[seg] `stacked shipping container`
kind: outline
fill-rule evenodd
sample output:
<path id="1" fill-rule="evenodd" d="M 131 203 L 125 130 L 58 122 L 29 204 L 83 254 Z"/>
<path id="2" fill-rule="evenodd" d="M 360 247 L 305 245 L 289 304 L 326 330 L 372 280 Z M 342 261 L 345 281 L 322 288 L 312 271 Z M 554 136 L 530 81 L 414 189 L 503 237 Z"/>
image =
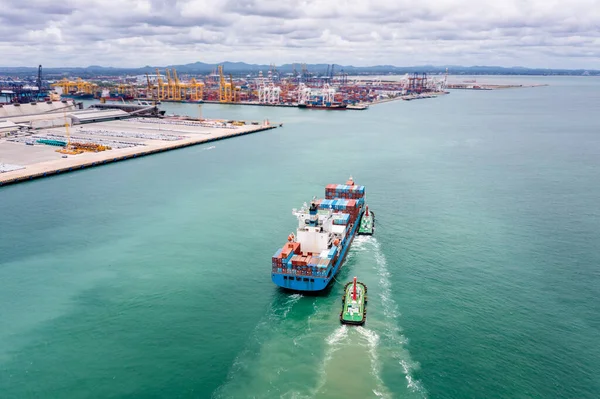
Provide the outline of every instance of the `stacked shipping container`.
<path id="1" fill-rule="evenodd" d="M 365 187 L 361 186 L 353 185 L 351 186 L 347 185 L 331 184 L 326 186 L 326 194 L 325 198 L 328 199 L 340 198 L 345 199 L 355 199 L 364 198 L 365 192 Z"/>
<path id="2" fill-rule="evenodd" d="M 278 250 L 272 257 L 272 272 L 277 273 L 290 274 L 302 276 L 312 276 L 325 277 L 328 269 L 337 254 L 337 247 L 333 247 L 324 254 L 317 255 L 311 254 L 306 255 L 301 253 L 299 243 L 287 243 L 283 248 Z"/>
<path id="3" fill-rule="evenodd" d="M 305 254 L 301 253 L 300 243 L 294 242 L 288 242 L 284 247 L 278 250 L 272 257 L 272 273 L 289 274 L 301 276 L 310 276 L 325 277 L 329 268 L 336 261 L 338 248 L 334 246 L 329 250 L 321 254 L 317 255 L 309 253 Z M 315 201 L 319 209 L 332 209 L 337 216 L 334 220 L 334 224 L 339 225 L 347 225 L 354 224 L 364 203 L 365 186 L 331 184 L 326 186 L 326 192 L 325 199 Z"/>

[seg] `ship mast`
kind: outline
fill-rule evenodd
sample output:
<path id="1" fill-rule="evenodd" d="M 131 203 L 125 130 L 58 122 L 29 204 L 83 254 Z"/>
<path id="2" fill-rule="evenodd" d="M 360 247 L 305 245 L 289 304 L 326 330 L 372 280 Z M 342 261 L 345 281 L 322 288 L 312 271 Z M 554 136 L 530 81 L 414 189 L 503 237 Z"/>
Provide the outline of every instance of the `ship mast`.
<path id="1" fill-rule="evenodd" d="M 356 301 L 356 283 L 357 279 L 355 276 L 353 279 L 353 300 Z"/>

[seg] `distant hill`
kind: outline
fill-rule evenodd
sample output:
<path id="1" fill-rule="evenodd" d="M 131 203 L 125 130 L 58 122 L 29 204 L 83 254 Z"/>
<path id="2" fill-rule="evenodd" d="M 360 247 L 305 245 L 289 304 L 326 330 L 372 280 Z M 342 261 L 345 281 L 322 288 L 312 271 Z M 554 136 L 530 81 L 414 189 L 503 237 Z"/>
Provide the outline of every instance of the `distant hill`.
<path id="1" fill-rule="evenodd" d="M 523 67 L 473 66 L 468 67 L 451 65 L 435 66 L 430 65 L 401 67 L 389 65 L 381 65 L 362 67 L 357 67 L 349 65 L 334 65 L 334 73 L 344 72 L 351 75 L 401 74 L 414 73 L 442 74 L 448 69 L 449 73 L 453 75 L 589 75 L 600 76 L 600 70 L 527 68 Z M 269 70 L 270 66 L 265 64 L 249 64 L 241 62 L 225 62 L 218 64 L 214 64 L 199 62 L 181 65 L 153 66 L 147 66 L 136 68 L 105 67 L 96 65 L 84 67 L 43 68 L 44 78 L 54 78 L 63 76 L 78 76 L 84 78 L 99 76 L 138 75 L 148 73 L 154 73 L 157 67 L 163 73 L 165 68 L 175 68 L 179 74 L 196 74 L 203 75 L 212 73 L 219 65 L 223 65 L 224 73 L 236 75 L 255 74 L 261 71 L 266 75 Z M 0 67 L 0 75 L 29 76 L 37 74 L 37 67 Z M 307 64 L 308 71 L 316 75 L 324 75 L 328 69 L 328 64 Z M 295 66 L 297 72 L 301 72 L 301 63 L 276 66 L 277 71 L 283 74 L 292 72 Z"/>

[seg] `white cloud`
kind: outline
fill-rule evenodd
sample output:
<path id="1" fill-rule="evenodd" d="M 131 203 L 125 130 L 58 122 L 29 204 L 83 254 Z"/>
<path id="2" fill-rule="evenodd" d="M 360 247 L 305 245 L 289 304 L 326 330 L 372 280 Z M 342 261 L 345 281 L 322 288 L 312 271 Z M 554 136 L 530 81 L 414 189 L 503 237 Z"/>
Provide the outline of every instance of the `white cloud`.
<path id="1" fill-rule="evenodd" d="M 476 0 L 368 0 L 182 0 L 178 1 L 158 0 L 43 0 L 4 0 L 0 16 L 0 65 L 7 66 L 77 66 L 98 65 L 132 67 L 146 65 L 163 65 L 196 62 L 243 61 L 253 63 L 316 62 L 361 65 L 392 64 L 402 66 L 426 64 L 447 64 L 582 68 L 600 69 L 600 0 L 572 0 L 567 3 L 556 0 L 506 0 L 491 2 Z"/>

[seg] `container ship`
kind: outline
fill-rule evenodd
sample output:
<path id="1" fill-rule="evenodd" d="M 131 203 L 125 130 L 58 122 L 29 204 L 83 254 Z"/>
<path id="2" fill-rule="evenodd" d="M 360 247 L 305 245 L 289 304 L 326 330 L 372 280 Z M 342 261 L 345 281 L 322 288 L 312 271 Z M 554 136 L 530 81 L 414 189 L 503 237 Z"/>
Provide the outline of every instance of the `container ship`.
<path id="1" fill-rule="evenodd" d="M 106 89 L 102 91 L 100 98 L 104 100 L 105 101 L 124 101 L 133 100 L 134 96 L 127 94 L 123 94 L 116 92 L 112 92 Z"/>
<path id="2" fill-rule="evenodd" d="M 344 110 L 348 109 L 346 104 L 338 103 L 328 103 L 324 104 L 320 103 L 304 103 L 302 104 L 298 104 L 299 109 L 300 108 L 311 109 L 334 110 Z"/>
<path id="3" fill-rule="evenodd" d="M 94 94 L 90 93 L 80 92 L 72 92 L 65 94 L 61 94 L 61 97 L 65 98 L 80 99 L 78 100 L 85 99 L 92 99 L 94 98 Z"/>
<path id="4" fill-rule="evenodd" d="M 328 286 L 340 269 L 355 236 L 366 206 L 365 199 L 365 187 L 356 185 L 351 176 L 345 185 L 331 184 L 326 186 L 325 199 L 313 199 L 309 205 L 305 203 L 300 210 L 293 209 L 292 214 L 298 218 L 298 227 L 295 234 L 291 233 L 288 237 L 288 242 L 272 256 L 272 281 L 278 286 L 295 291 L 322 291 Z"/>

